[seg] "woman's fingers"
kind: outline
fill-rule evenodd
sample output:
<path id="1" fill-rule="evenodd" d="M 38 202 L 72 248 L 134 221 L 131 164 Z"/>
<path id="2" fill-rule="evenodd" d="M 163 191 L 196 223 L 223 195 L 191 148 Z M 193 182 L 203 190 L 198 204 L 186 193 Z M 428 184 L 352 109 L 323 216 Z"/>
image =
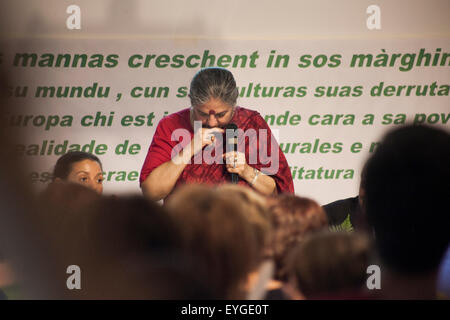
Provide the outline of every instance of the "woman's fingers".
<path id="1" fill-rule="evenodd" d="M 227 168 L 237 168 L 241 169 L 245 164 L 246 163 L 245 158 L 245 154 L 239 152 L 235 152 L 234 151 L 224 154 L 225 161 Z"/>
<path id="2" fill-rule="evenodd" d="M 202 139 L 202 144 L 206 144 L 209 145 L 215 142 L 216 140 L 215 133 L 223 133 L 224 131 L 223 129 L 219 128 L 202 128 L 202 135 L 201 133 Z"/>

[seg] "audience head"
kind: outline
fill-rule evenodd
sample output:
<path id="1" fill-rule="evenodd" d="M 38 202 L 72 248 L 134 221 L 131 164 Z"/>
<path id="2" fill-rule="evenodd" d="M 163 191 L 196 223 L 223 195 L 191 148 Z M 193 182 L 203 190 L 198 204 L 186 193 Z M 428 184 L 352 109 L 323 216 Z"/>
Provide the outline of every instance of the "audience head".
<path id="1" fill-rule="evenodd" d="M 254 229 L 260 254 L 260 259 L 263 260 L 269 257 L 272 235 L 271 216 L 270 212 L 267 208 L 267 203 L 265 198 L 249 188 L 233 184 L 224 184 L 217 188 L 217 192 L 221 193 L 221 195 L 236 202 L 240 206 L 245 217 Z"/>
<path id="2" fill-rule="evenodd" d="M 181 253 L 181 239 L 176 226 L 164 208 L 139 196 L 117 198 L 113 197 L 103 198 L 98 202 L 87 233 L 85 248 L 89 248 L 90 256 L 86 255 L 92 271 L 88 276 L 89 269 L 84 275 L 93 283 L 91 288 L 96 296 L 104 298 L 107 291 L 111 298 L 142 299 L 190 299 L 211 298 L 210 294 L 203 282 L 201 271 L 193 260 Z M 111 278 L 117 283 L 112 285 Z"/>
<path id="3" fill-rule="evenodd" d="M 271 207 L 272 223 L 274 230 L 273 235 L 272 252 L 276 267 L 276 279 L 286 281 L 286 259 L 290 250 L 299 242 L 303 240 L 308 235 L 328 227 L 327 217 L 325 212 L 319 204 L 313 200 L 293 195 L 284 194 L 279 196 L 277 201 Z"/>
<path id="4" fill-rule="evenodd" d="M 384 264 L 394 271 L 405 274 L 417 274 L 433 272 L 437 269 L 445 251 L 449 245 L 450 233 L 450 216 L 448 212 L 450 185 L 450 136 L 446 131 L 424 126 L 406 126 L 399 129 L 395 129 L 387 134 L 367 164 L 366 199 L 366 208 L 369 220 L 374 229 L 377 249 Z"/>
<path id="5" fill-rule="evenodd" d="M 217 191 L 229 199 L 233 199 L 241 208 L 246 218 L 254 230 L 256 236 L 257 252 L 259 251 L 258 262 L 253 271 L 249 274 L 246 289 L 248 299 L 262 299 L 265 295 L 267 286 L 273 275 L 273 263 L 270 256 L 270 248 L 272 236 L 272 230 L 270 213 L 267 208 L 267 202 L 265 198 L 251 189 L 247 187 L 231 184 L 224 184 L 217 188 Z"/>
<path id="6" fill-rule="evenodd" d="M 98 157 L 92 154 L 80 151 L 73 152 L 69 152 L 65 154 L 58 159 L 54 168 L 53 177 L 53 181 L 58 182 L 67 182 L 80 184 L 92 189 L 101 194 L 103 191 L 103 172 L 102 165 Z"/>
<path id="7" fill-rule="evenodd" d="M 199 269 L 194 264 L 193 260 L 181 253 L 180 237 L 176 226 L 164 208 L 141 197 L 100 197 L 94 191 L 75 184 L 63 184 L 58 188 L 48 188 L 40 199 L 46 204 L 42 207 L 43 211 L 51 210 L 53 214 L 46 212 L 41 216 L 49 218 L 41 223 L 53 261 L 54 281 L 62 285 L 55 290 L 55 297 L 94 299 L 198 299 L 211 297 L 207 288 L 203 283 Z M 82 273 L 82 290 L 66 290 L 65 285 L 67 277 L 66 268 L 70 265 L 78 265 Z M 64 195 L 73 194 L 74 199 Z"/>
<path id="8" fill-rule="evenodd" d="M 319 232 L 309 237 L 295 247 L 289 255 L 288 272 L 290 281 L 303 296 L 308 299 L 343 298 L 362 297 L 366 283 L 367 275 L 366 271 L 370 260 L 370 243 L 366 235 L 357 233 L 337 232 Z"/>
<path id="9" fill-rule="evenodd" d="M 246 284 L 248 274 L 254 269 L 258 262 L 260 254 L 258 250 L 256 237 L 254 229 L 245 216 L 243 209 L 238 202 L 234 201 L 227 196 L 210 187 L 194 185 L 189 185 L 181 188 L 169 199 L 167 206 L 170 213 L 179 226 L 182 237 L 183 245 L 187 253 L 207 267 L 207 280 L 215 297 L 223 299 L 244 299 L 244 288 Z"/>
<path id="10" fill-rule="evenodd" d="M 358 193 L 359 198 L 358 199 L 361 209 L 364 208 L 364 204 L 366 195 L 366 188 L 367 168 L 367 162 L 365 162 L 363 167 L 361 171 L 360 179 L 359 194 Z"/>

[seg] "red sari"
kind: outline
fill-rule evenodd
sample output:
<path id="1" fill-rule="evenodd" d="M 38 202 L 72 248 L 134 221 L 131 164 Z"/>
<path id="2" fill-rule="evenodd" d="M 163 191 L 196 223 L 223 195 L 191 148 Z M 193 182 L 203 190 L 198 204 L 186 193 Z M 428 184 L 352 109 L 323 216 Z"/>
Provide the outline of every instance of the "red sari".
<path id="1" fill-rule="evenodd" d="M 275 180 L 278 193 L 288 192 L 293 194 L 294 190 L 292 176 L 286 158 L 279 147 L 268 125 L 258 112 L 240 107 L 236 107 L 235 111 L 230 123 L 234 123 L 245 132 L 251 128 L 257 133 L 256 139 L 246 138 L 244 144 L 244 139 L 240 139 L 239 151 L 245 151 L 247 164 L 270 176 Z M 188 131 L 192 140 L 194 133 L 190 120 L 190 109 L 188 108 L 164 117 L 159 123 L 150 146 L 140 174 L 141 185 L 154 169 L 171 159 L 172 149 L 179 150 L 190 142 L 190 140 L 182 141 L 171 141 L 172 133 L 177 129 L 184 129 Z M 209 164 L 203 158 L 201 163 L 195 164 L 192 157 L 191 163 L 187 165 L 178 179 L 174 189 L 183 184 L 188 183 L 215 185 L 231 182 L 231 177 L 224 164 L 214 162 Z M 239 179 L 239 185 L 250 186 L 245 180 Z M 265 129 L 267 133 L 265 137 L 261 135 L 259 129 Z M 267 146 L 272 146 L 266 152 L 259 152 Z M 278 161 L 277 165 L 273 165 L 274 161 Z M 268 161 L 274 155 L 272 162 Z M 278 150 L 278 156 L 274 151 Z M 218 159 L 222 156 L 218 155 Z"/>

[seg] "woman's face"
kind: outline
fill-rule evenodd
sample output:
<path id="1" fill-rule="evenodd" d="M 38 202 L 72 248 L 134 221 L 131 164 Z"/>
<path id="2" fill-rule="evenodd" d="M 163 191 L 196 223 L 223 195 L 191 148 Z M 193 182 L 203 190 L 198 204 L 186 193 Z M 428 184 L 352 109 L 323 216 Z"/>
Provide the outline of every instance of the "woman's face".
<path id="1" fill-rule="evenodd" d="M 67 178 L 67 182 L 70 182 L 80 184 L 92 189 L 98 193 L 102 195 L 103 187 L 103 175 L 102 170 L 99 163 L 95 161 L 86 159 L 86 160 L 79 161 L 72 164 L 72 169 Z"/>
<path id="2" fill-rule="evenodd" d="M 211 98 L 209 101 L 202 105 L 196 106 L 193 109 L 194 121 L 202 121 L 202 126 L 210 128 L 219 127 L 224 127 L 231 121 L 233 114 L 233 107 L 225 103 L 219 99 Z"/>

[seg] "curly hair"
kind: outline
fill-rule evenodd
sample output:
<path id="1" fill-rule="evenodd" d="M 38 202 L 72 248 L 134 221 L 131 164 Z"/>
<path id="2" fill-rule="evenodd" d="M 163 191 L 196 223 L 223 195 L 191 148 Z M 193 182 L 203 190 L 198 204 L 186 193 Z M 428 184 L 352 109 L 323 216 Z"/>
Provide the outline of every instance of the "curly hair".
<path id="1" fill-rule="evenodd" d="M 274 229 L 272 242 L 271 253 L 275 263 L 276 269 L 276 279 L 282 281 L 286 281 L 287 277 L 286 272 L 286 259 L 290 251 L 293 247 L 304 239 L 308 235 L 312 233 L 323 229 L 327 227 L 328 223 L 325 211 L 322 208 L 317 202 L 311 199 L 292 195 L 285 194 L 278 197 L 275 203 L 270 207 L 272 224 Z"/>

